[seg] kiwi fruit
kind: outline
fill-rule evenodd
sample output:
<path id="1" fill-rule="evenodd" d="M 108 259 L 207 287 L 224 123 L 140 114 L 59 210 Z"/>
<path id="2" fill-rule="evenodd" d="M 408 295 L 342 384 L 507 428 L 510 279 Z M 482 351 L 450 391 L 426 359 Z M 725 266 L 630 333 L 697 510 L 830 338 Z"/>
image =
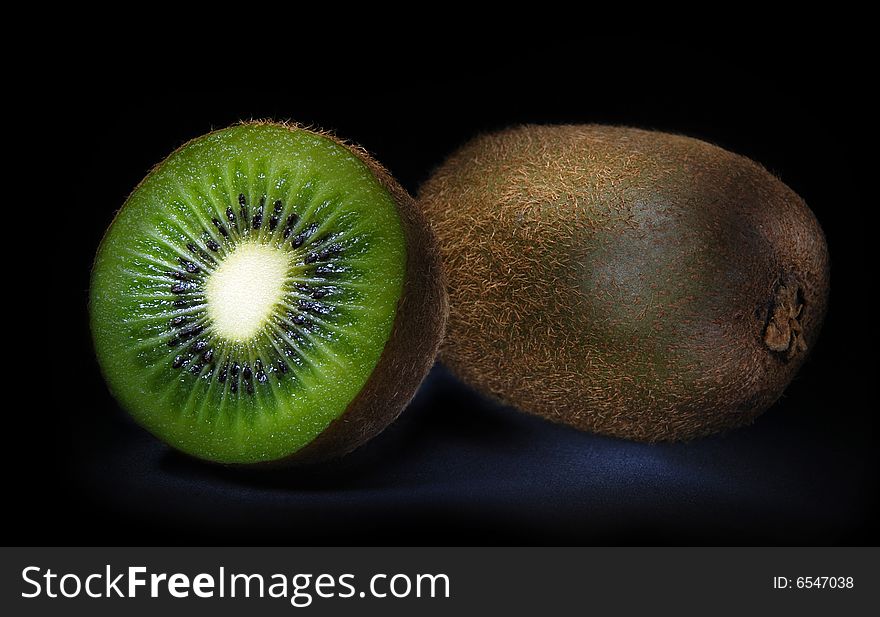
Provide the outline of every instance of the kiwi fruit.
<path id="1" fill-rule="evenodd" d="M 90 289 L 90 319 L 97 359 L 112 393 L 136 421 L 173 447 L 198 458 L 229 464 L 319 461 L 345 454 L 380 432 L 401 412 L 434 362 L 446 321 L 447 303 L 436 241 L 410 196 L 362 150 L 327 135 L 289 124 L 249 122 L 212 132 L 182 146 L 152 170 L 127 199 L 104 236 L 95 258 Z"/>
<path id="2" fill-rule="evenodd" d="M 448 283 L 450 319 L 440 358 L 464 381 L 512 406 L 585 430 L 641 441 L 686 440 L 748 423 L 780 397 L 815 343 L 826 308 L 829 285 L 829 260 L 822 230 L 804 202 L 782 182 L 751 160 L 690 137 L 622 127 L 570 124 L 566 126 L 522 126 L 476 138 L 451 155 L 420 189 L 419 202 L 437 233 Z"/>

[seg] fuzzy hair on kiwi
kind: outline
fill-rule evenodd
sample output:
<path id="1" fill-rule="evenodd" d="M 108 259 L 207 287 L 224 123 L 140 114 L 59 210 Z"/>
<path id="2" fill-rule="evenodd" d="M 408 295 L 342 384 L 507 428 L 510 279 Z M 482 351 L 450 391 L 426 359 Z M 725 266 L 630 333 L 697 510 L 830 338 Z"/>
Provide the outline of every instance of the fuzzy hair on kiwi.
<path id="1" fill-rule="evenodd" d="M 641 441 L 691 439 L 750 423 L 782 395 L 816 341 L 826 309 L 829 285 L 829 261 L 823 231 L 801 197 L 754 161 L 694 138 L 632 128 L 594 125 L 525 126 L 477 137 L 449 157 L 420 189 L 418 200 L 437 234 L 448 283 L 451 316 L 440 357 L 458 377 L 481 391 L 525 411 L 584 430 Z"/>
<path id="2" fill-rule="evenodd" d="M 321 134 L 346 146 L 368 167 L 397 203 L 408 247 L 405 282 L 392 332 L 378 363 L 366 384 L 344 414 L 335 420 L 315 441 L 288 459 L 292 462 L 305 463 L 335 458 L 350 452 L 375 436 L 395 420 L 410 402 L 438 356 L 448 317 L 448 297 L 438 244 L 424 215 L 408 192 L 362 147 L 348 143 L 327 132 Z"/>
<path id="3" fill-rule="evenodd" d="M 396 418 L 407 405 L 434 362 L 444 332 L 448 309 L 444 280 L 436 240 L 410 195 L 364 149 L 343 141 L 329 133 L 286 122 L 259 120 L 246 122 L 202 136 L 185 143 L 149 173 L 116 216 L 104 236 L 93 268 L 90 310 L 93 336 L 99 363 L 112 393 L 128 408 L 134 402 L 141 412 L 132 416 L 152 432 L 166 431 L 161 437 L 189 455 L 217 462 L 261 466 L 296 463 L 312 463 L 342 456 L 374 437 Z M 231 130 L 258 130 L 262 128 L 293 133 L 317 143 L 328 141 L 339 149 L 331 156 L 344 159 L 344 151 L 354 156 L 392 200 L 405 243 L 405 261 L 402 285 L 388 337 L 369 376 L 344 410 L 305 445 L 284 456 L 260 456 L 258 445 L 246 459 L 238 460 L 236 454 L 220 456 L 199 446 L 180 447 L 168 435 L 166 425 L 175 420 L 150 421 L 149 408 L 155 401 L 141 401 L 126 383 L 109 357 L 128 341 L 113 339 L 126 329 L 120 323 L 110 326 L 117 329 L 108 335 L 107 316 L 115 316 L 106 306 L 118 298 L 119 283 L 109 292 L 107 280 L 124 276 L 125 268 L 105 266 L 108 239 L 132 198 L 174 158 L 192 146 Z M 213 218 L 202 236 L 173 249 L 182 255 L 188 251 L 212 261 L 234 229 L 245 239 L 247 232 L 258 234 L 270 227 L 277 238 L 286 221 L 279 219 L 281 200 L 276 201 L 274 213 L 271 203 L 248 204 L 241 194 L 241 215 L 236 219 L 238 203 L 227 207 L 228 220 Z M 221 373 L 226 395 L 244 397 L 243 388 L 252 396 L 258 381 L 266 383 L 272 370 L 280 380 L 289 372 L 286 366 L 263 363 L 236 369 L 236 390 L 231 389 L 232 378 L 224 366 Z M 212 343 L 203 343 L 205 325 L 181 345 L 202 345 L 196 353 L 184 351 L 196 377 L 217 379 L 219 368 L 195 356 Z M 168 273 L 172 290 L 193 284 L 189 273 L 199 270 L 192 259 L 179 258 L 184 266 Z M 297 234 L 292 220 L 300 218 L 283 205 L 287 221 L 283 239 L 309 243 L 308 228 Z M 304 259 L 319 264 L 329 249 L 321 253 L 316 249 Z M 126 232 L 116 230 L 117 237 L 137 228 L 138 222 L 126 221 Z M 364 175 L 350 162 L 346 168 L 353 175 Z M 235 437 L 244 440 L 261 438 L 255 434 Z M 211 438 L 216 439 L 214 432 L 224 430 L 213 426 Z M 145 392 L 144 397 L 156 396 L 154 392 Z M 189 378 L 181 373 L 181 384 Z M 179 330 L 170 343 L 180 338 Z M 140 291 L 133 283 L 130 288 Z"/>

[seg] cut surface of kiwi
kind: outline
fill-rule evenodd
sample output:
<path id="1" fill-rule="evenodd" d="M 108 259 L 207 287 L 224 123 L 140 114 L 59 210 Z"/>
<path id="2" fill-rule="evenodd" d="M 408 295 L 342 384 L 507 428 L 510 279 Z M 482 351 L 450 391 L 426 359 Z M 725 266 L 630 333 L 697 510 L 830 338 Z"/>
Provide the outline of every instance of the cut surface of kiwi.
<path id="1" fill-rule="evenodd" d="M 593 125 L 536 126 L 529 125 L 477 137 L 449 157 L 420 189 L 419 200 L 438 237 L 449 286 L 450 322 L 440 358 L 463 380 L 515 407 L 586 430 L 643 441 L 690 439 L 749 423 L 781 396 L 817 340 L 828 299 L 829 262 L 823 231 L 801 197 L 755 162 L 694 138 L 630 128 Z"/>
<path id="2" fill-rule="evenodd" d="M 383 170 L 362 152 L 328 136 L 292 126 L 261 122 L 242 124 L 208 134 L 184 145 L 151 171 L 125 202 L 102 241 L 93 269 L 90 302 L 91 325 L 98 359 L 113 394 L 138 422 L 172 446 L 197 457 L 225 463 L 259 463 L 291 458 L 320 459 L 345 453 L 380 431 L 407 403 L 431 365 L 442 334 L 446 308 L 441 274 L 432 237 L 409 197 Z"/>

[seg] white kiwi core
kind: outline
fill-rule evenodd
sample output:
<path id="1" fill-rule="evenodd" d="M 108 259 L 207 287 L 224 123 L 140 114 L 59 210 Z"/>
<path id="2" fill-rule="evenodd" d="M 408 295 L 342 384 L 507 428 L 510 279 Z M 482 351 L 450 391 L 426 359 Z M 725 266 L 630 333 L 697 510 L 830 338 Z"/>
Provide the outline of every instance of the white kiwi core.
<path id="1" fill-rule="evenodd" d="M 268 320 L 277 304 L 282 302 L 290 261 L 287 253 L 273 246 L 257 242 L 246 242 L 236 246 L 210 275 L 206 283 L 207 312 L 218 335 L 231 341 L 245 341 L 251 338 Z"/>

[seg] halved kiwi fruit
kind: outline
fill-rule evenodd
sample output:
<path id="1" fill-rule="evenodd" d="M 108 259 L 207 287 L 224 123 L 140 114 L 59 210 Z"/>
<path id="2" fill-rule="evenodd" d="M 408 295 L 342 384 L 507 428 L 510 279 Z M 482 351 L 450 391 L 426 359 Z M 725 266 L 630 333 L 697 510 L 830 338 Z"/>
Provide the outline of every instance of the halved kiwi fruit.
<path id="1" fill-rule="evenodd" d="M 124 204 L 104 237 L 95 259 L 90 294 L 91 325 L 98 360 L 112 392 L 133 418 L 168 444 L 193 456 L 217 462 L 246 464 L 286 460 L 320 460 L 344 454 L 378 433 L 402 411 L 432 364 L 444 330 L 447 308 L 442 274 L 434 238 L 407 193 L 366 153 L 329 136 L 291 125 L 254 121 L 214 132 L 185 144 L 150 172 Z"/>
<path id="2" fill-rule="evenodd" d="M 462 380 L 521 409 L 586 430 L 645 441 L 688 439 L 750 422 L 780 396 L 816 341 L 827 303 L 829 266 L 824 234 L 810 210 L 792 190 L 753 161 L 698 140 L 682 136 L 620 127 L 571 126 L 524 126 L 476 138 L 452 155 L 421 188 L 419 199 L 438 236 L 450 292 L 450 322 L 441 357 Z"/>

